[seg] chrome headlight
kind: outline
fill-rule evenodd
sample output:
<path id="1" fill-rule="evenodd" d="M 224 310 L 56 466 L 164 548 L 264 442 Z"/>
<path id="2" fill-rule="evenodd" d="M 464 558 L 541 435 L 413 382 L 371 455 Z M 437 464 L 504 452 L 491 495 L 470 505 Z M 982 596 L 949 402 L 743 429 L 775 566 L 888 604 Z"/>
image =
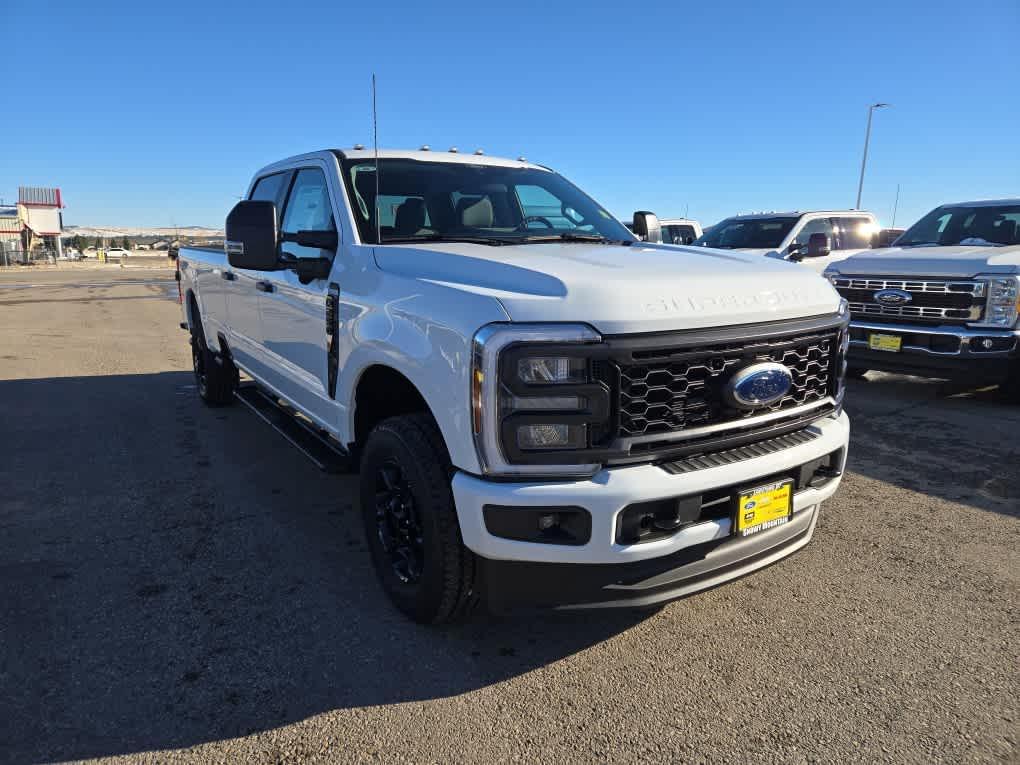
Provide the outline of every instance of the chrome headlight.
<path id="1" fill-rule="evenodd" d="M 547 475 L 578 476 L 594 474 L 600 467 L 587 452 L 605 432 L 609 423 L 609 387 L 594 378 L 593 361 L 604 354 L 599 334 L 586 325 L 529 324 L 492 324 L 482 328 L 474 338 L 471 383 L 472 424 L 477 451 L 484 473 L 499 475 Z"/>
<path id="2" fill-rule="evenodd" d="M 1020 315 L 1020 276 L 1005 276 L 990 274 L 983 274 L 976 278 L 987 283 L 986 307 L 984 317 L 979 324 L 983 326 L 1006 328 L 1011 328 L 1017 325 L 1018 315 Z"/>

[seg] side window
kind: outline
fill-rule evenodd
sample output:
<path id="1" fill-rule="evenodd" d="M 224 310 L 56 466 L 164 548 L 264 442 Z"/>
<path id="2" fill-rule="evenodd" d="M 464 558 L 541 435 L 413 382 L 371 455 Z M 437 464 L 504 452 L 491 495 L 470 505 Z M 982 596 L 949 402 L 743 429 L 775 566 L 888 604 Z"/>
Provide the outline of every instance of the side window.
<path id="1" fill-rule="evenodd" d="M 683 224 L 673 227 L 673 234 L 676 244 L 683 244 L 691 242 L 698 237 L 692 225 Z"/>
<path id="2" fill-rule="evenodd" d="M 288 197 L 281 226 L 282 234 L 295 234 L 301 231 L 332 231 L 336 230 L 325 174 L 317 167 L 298 170 Z M 283 247 L 283 251 L 296 257 L 318 257 L 325 253 L 317 248 L 300 246 L 292 242 L 286 242 Z"/>
<path id="3" fill-rule="evenodd" d="M 830 248 L 832 247 L 833 235 L 833 230 L 830 219 L 815 219 L 806 223 L 795 238 L 794 243 L 803 249 L 805 252 L 812 234 L 823 233 L 828 239 Z"/>
<path id="4" fill-rule="evenodd" d="M 863 249 L 870 248 L 873 234 L 876 228 L 870 219 L 862 217 L 842 217 L 834 219 L 834 226 L 835 240 L 833 248 L 841 250 L 850 249 Z"/>
<path id="5" fill-rule="evenodd" d="M 279 214 L 290 175 L 290 172 L 281 172 L 260 178 L 256 183 L 248 199 L 259 201 L 270 201 L 275 203 Z"/>
<path id="6" fill-rule="evenodd" d="M 662 242 L 665 244 L 675 244 L 682 243 L 677 232 L 679 227 L 671 225 L 662 225 L 661 230 Z"/>

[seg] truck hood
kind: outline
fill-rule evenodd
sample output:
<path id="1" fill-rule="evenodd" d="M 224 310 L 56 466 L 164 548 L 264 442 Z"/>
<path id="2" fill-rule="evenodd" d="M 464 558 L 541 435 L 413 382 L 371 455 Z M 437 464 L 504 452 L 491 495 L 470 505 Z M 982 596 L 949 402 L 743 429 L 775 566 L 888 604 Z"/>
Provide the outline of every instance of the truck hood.
<path id="1" fill-rule="evenodd" d="M 578 243 L 550 243 L 494 246 L 453 243 L 431 243 L 409 247 L 386 246 L 373 248 L 377 264 L 385 272 L 491 296 L 499 300 L 512 320 L 524 322 L 586 322 L 605 334 L 649 332 L 775 321 L 838 312 L 839 297 L 826 280 L 804 268 L 779 260 L 708 248 L 653 245 L 624 246 Z"/>
<path id="2" fill-rule="evenodd" d="M 732 252 L 750 255 L 762 256 L 769 255 L 774 255 L 779 258 L 783 257 L 779 255 L 778 248 L 737 248 L 733 249 L 722 250 L 725 252 Z"/>
<path id="3" fill-rule="evenodd" d="M 1020 273 L 1020 246 L 930 246 L 896 247 L 868 250 L 852 256 L 836 264 L 832 270 L 845 274 L 895 276 L 970 277 L 984 273 Z"/>

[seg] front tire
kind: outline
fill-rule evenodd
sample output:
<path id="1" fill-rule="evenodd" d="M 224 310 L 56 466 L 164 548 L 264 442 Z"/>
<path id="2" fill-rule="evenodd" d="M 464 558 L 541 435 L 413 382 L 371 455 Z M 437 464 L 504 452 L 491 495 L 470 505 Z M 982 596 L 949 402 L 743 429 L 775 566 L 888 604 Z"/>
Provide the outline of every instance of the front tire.
<path id="1" fill-rule="evenodd" d="M 863 379 L 865 375 L 869 370 L 869 369 L 862 367 L 848 366 L 846 372 L 846 377 L 850 379 Z"/>
<path id="2" fill-rule="evenodd" d="M 474 554 L 463 545 L 451 489 L 451 466 L 442 437 L 433 419 L 428 414 L 413 414 L 388 419 L 376 426 L 368 437 L 361 460 L 360 483 L 361 507 L 366 536 L 375 569 L 383 587 L 396 607 L 417 623 L 440 624 L 464 619 L 472 612 L 479 599 L 477 580 L 478 567 Z"/>
<path id="3" fill-rule="evenodd" d="M 193 304 L 191 327 L 191 341 L 193 369 L 199 394 L 205 404 L 212 406 L 221 406 L 229 404 L 233 401 L 233 395 L 238 383 L 238 371 L 230 359 L 221 354 L 217 355 L 208 348 L 200 318 Z"/>
<path id="4" fill-rule="evenodd" d="M 1020 359 L 1012 361 L 1008 376 L 999 386 L 1000 392 L 1005 396 L 1008 401 L 1015 403 L 1020 404 Z"/>

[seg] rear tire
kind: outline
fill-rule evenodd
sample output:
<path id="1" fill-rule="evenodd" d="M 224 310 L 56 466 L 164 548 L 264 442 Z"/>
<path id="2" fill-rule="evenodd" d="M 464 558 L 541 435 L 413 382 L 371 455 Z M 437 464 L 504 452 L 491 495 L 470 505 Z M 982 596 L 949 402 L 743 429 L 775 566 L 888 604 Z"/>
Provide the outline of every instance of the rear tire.
<path id="1" fill-rule="evenodd" d="M 384 589 L 396 607 L 417 623 L 438 624 L 459 621 L 470 615 L 479 601 L 478 566 L 474 554 L 463 544 L 451 489 L 451 465 L 441 434 L 431 415 L 419 413 L 387 419 L 375 427 L 370 434 L 362 454 L 360 476 L 361 507 L 366 537 L 377 574 Z"/>
<path id="2" fill-rule="evenodd" d="M 222 406 L 232 403 L 234 393 L 238 384 L 238 370 L 229 358 L 222 354 L 216 354 L 208 348 L 200 318 L 196 306 L 192 302 L 191 339 L 193 369 L 199 394 L 203 401 L 210 406 Z"/>

